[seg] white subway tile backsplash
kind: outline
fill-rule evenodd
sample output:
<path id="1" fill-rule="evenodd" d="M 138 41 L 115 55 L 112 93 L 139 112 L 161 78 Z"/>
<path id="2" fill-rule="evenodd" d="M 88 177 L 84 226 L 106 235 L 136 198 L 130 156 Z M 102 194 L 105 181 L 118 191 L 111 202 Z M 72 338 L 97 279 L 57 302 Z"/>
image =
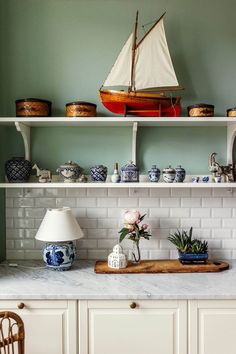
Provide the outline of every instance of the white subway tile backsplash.
<path id="1" fill-rule="evenodd" d="M 38 188 L 40 189 L 36 188 L 38 189 L 34 188 L 36 189 L 28 189 L 28 188 L 24 190 L 24 197 L 28 197 L 32 198 L 45 196 L 44 195 L 44 189 Z"/>
<path id="2" fill-rule="evenodd" d="M 92 198 L 82 197 L 81 198 L 77 198 L 77 207 L 83 207 L 81 208 L 92 207 L 96 207 L 96 198 Z"/>
<path id="3" fill-rule="evenodd" d="M 84 232 L 84 238 L 78 241 L 78 259 L 105 259 L 114 246 L 118 242 L 119 236 L 118 232 L 123 225 L 124 210 L 138 208 L 142 214 L 147 214 L 144 222 L 148 224 L 152 235 L 151 241 L 142 240 L 140 245 L 143 258 L 177 258 L 177 253 L 174 247 L 167 239 L 169 234 L 175 232 L 177 228 L 186 230 L 193 226 L 193 236 L 208 240 L 210 257 L 219 258 L 227 258 L 236 257 L 236 191 L 231 189 L 191 188 L 149 188 L 124 188 L 114 189 L 98 188 L 90 189 L 86 188 L 60 189 L 55 188 L 41 189 L 10 189 L 6 191 L 6 227 L 7 255 L 8 259 L 42 259 L 41 251 L 43 244 L 35 239 L 35 235 L 45 213 L 48 208 L 67 206 L 71 207 Z M 132 248 L 132 242 L 126 239 L 121 243 L 126 253 Z"/>
<path id="4" fill-rule="evenodd" d="M 191 208 L 191 217 L 205 218 L 209 218 L 211 214 L 211 209 L 209 208 Z"/>
<path id="5" fill-rule="evenodd" d="M 180 207 L 180 198 L 161 198 L 160 201 L 160 206 L 163 207 Z"/>
<path id="6" fill-rule="evenodd" d="M 181 201 L 181 206 L 184 207 L 192 207 L 190 208 L 197 207 L 201 207 L 201 198 L 182 198 Z"/>
<path id="7" fill-rule="evenodd" d="M 108 194 L 107 188 L 88 188 L 87 191 L 87 196 L 90 197 L 106 197 Z"/>
<path id="8" fill-rule="evenodd" d="M 98 207 L 113 207 L 117 206 L 117 198 L 111 198 L 107 197 L 109 198 L 99 198 L 97 199 L 97 203 Z"/>
<path id="9" fill-rule="evenodd" d="M 73 208 L 76 207 L 76 198 L 69 197 L 67 198 L 56 198 L 56 208 L 69 207 Z"/>
<path id="10" fill-rule="evenodd" d="M 221 207 L 222 205 L 222 199 L 220 198 L 212 198 L 206 197 L 208 198 L 202 198 L 202 207 Z"/>

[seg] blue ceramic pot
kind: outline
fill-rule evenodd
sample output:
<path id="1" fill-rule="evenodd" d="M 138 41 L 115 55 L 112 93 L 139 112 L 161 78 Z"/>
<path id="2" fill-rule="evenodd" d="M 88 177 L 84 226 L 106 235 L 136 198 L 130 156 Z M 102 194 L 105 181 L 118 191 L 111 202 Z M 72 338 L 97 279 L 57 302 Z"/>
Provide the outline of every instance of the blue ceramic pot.
<path id="1" fill-rule="evenodd" d="M 97 182 L 105 182 L 107 177 L 107 167 L 102 165 L 96 165 L 90 169 L 90 173 L 92 180 L 92 181 Z"/>
<path id="2" fill-rule="evenodd" d="M 134 164 L 133 165 L 132 161 L 128 164 L 124 165 L 121 169 L 121 181 L 124 182 L 128 182 L 126 183 L 133 182 L 139 182 L 139 171 L 138 167 Z"/>
<path id="3" fill-rule="evenodd" d="M 160 173 L 161 173 L 159 168 L 156 167 L 156 165 L 152 165 L 152 167 L 148 172 L 150 182 L 158 182 L 160 178 Z"/>
<path id="4" fill-rule="evenodd" d="M 76 248 L 73 242 L 60 242 L 56 243 L 47 243 L 44 248 L 43 253 L 43 258 L 48 267 L 55 270 L 62 271 L 68 270 L 70 269 L 75 258 L 76 252 Z"/>
<path id="5" fill-rule="evenodd" d="M 207 261 L 208 257 L 208 253 L 198 253 L 200 254 L 194 253 L 186 253 L 178 252 L 179 254 L 179 261 L 182 263 L 202 263 Z"/>
<path id="6" fill-rule="evenodd" d="M 22 157 L 15 157 L 10 160 L 8 160 L 5 164 L 5 171 L 7 178 L 10 183 L 23 183 L 28 181 L 30 177 L 32 168 L 32 165 L 30 161 L 26 160 Z"/>
<path id="7" fill-rule="evenodd" d="M 184 182 L 186 174 L 186 172 L 184 168 L 183 169 L 180 165 L 176 167 L 175 170 L 176 171 L 175 180 L 176 183 L 180 183 Z"/>
<path id="8" fill-rule="evenodd" d="M 176 172 L 175 169 L 174 169 L 170 166 L 167 168 L 163 169 L 163 178 L 164 182 L 169 183 L 173 183 L 175 179 Z"/>

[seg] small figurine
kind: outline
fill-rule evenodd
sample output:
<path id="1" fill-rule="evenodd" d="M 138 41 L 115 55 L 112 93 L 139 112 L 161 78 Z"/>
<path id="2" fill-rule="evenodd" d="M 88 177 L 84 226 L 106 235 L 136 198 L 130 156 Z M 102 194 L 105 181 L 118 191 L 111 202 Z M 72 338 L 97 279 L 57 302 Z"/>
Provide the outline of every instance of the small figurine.
<path id="1" fill-rule="evenodd" d="M 209 158 L 209 167 L 210 173 L 211 171 L 213 175 L 213 179 L 217 180 L 216 179 L 216 177 L 221 177 L 220 180 L 222 182 L 234 182 L 233 168 L 232 164 L 225 166 L 220 165 L 216 160 L 215 157 L 218 154 L 214 152 L 214 153 L 211 154 Z"/>
<path id="2" fill-rule="evenodd" d="M 118 170 L 118 163 L 116 162 L 114 167 L 114 171 L 112 176 L 111 177 L 111 181 L 114 183 L 119 183 L 121 179 L 121 177 Z"/>
<path id="3" fill-rule="evenodd" d="M 82 183 L 86 183 L 88 180 L 87 176 L 83 174 L 78 178 L 78 182 Z"/>
<path id="4" fill-rule="evenodd" d="M 122 247 L 118 244 L 113 247 L 113 252 L 109 254 L 108 259 L 108 267 L 115 269 L 119 269 L 126 268 L 127 266 L 127 258 L 123 251 Z"/>
<path id="5" fill-rule="evenodd" d="M 34 167 L 33 165 L 32 170 L 36 170 L 37 172 L 36 171 L 36 176 L 39 177 L 39 182 L 42 183 L 48 183 L 52 181 L 52 174 L 50 170 L 46 169 L 42 169 L 37 166 L 37 164 L 34 164 Z"/>
<path id="6" fill-rule="evenodd" d="M 209 176 L 203 176 L 202 179 L 203 184 L 204 183 L 208 183 L 209 181 Z"/>
<path id="7" fill-rule="evenodd" d="M 196 176 L 192 176 L 192 183 L 198 183 L 200 179 L 200 177 Z"/>

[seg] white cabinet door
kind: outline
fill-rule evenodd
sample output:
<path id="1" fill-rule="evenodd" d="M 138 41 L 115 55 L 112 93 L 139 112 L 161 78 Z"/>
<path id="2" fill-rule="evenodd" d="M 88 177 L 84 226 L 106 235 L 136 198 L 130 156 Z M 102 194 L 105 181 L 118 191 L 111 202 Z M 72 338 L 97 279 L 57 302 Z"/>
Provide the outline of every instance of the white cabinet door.
<path id="1" fill-rule="evenodd" d="M 202 301 L 189 301 L 189 354 L 236 354 L 236 301 L 230 300 L 222 300 L 218 301 L 212 300 L 205 301 L 201 300 Z"/>
<path id="2" fill-rule="evenodd" d="M 132 301 L 80 301 L 79 306 L 79 354 L 180 354 L 187 354 L 187 301 L 154 301 L 150 300 L 144 301 L 136 301 L 136 308 L 131 308 Z"/>
<path id="3" fill-rule="evenodd" d="M 23 320 L 25 325 L 25 352 L 31 354 L 44 354 L 48 353 L 53 354 L 77 354 L 76 347 L 76 339 L 77 331 L 76 320 L 77 306 L 76 301 L 48 301 L 0 301 L 0 311 L 12 311 L 18 313 Z M 17 306 L 22 302 L 25 308 L 19 309 Z"/>

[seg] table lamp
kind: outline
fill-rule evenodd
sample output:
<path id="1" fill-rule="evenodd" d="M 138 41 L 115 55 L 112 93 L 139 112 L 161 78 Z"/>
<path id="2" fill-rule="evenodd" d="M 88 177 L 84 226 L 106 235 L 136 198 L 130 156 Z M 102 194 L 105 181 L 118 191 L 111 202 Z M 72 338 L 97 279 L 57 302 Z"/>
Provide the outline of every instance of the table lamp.
<path id="1" fill-rule="evenodd" d="M 48 209 L 35 237 L 36 239 L 41 241 L 46 242 L 46 244 L 43 250 L 43 258 L 48 267 L 55 270 L 64 271 L 70 269 L 75 258 L 76 248 L 73 242 L 74 241 L 83 237 L 83 233 L 70 208 L 66 207 L 56 209 Z"/>

